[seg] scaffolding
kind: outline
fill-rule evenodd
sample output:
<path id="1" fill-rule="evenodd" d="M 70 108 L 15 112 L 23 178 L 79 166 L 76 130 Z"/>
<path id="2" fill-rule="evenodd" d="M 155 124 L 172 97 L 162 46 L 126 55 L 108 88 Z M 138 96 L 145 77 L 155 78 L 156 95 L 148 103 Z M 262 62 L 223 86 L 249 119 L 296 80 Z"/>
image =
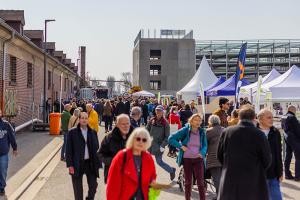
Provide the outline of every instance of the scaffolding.
<path id="1" fill-rule="evenodd" d="M 196 68 L 199 67 L 202 57 L 205 56 L 210 64 L 216 76 L 223 76 L 227 78 L 234 74 L 236 70 L 237 60 L 241 45 L 246 42 L 248 45 L 247 50 L 245 76 L 250 82 L 256 82 L 258 76 L 268 74 L 272 68 L 276 68 L 281 73 L 286 72 L 291 66 L 296 65 L 300 66 L 300 39 L 275 39 L 271 40 L 196 40 Z"/>

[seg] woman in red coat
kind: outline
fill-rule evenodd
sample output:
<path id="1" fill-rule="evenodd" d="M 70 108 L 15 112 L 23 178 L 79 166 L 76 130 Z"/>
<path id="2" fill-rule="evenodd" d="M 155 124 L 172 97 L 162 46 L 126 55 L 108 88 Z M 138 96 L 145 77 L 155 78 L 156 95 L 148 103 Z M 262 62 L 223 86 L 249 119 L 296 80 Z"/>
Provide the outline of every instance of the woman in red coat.
<path id="1" fill-rule="evenodd" d="M 170 111 L 169 120 L 169 124 L 177 124 L 178 126 L 178 130 L 182 128 L 181 122 L 180 121 L 180 117 L 177 112 L 178 112 L 178 110 L 177 106 L 172 106 Z"/>
<path id="2" fill-rule="evenodd" d="M 107 184 L 106 192 L 107 200 L 130 200 L 134 199 L 139 200 L 148 200 L 148 196 L 150 184 L 155 182 L 156 176 L 156 171 L 154 161 L 150 153 L 147 152 L 147 150 L 151 145 L 151 140 L 149 132 L 144 128 L 136 128 L 129 137 L 126 145 L 126 149 L 119 151 L 117 155 L 113 159 L 111 166 L 109 170 Z"/>

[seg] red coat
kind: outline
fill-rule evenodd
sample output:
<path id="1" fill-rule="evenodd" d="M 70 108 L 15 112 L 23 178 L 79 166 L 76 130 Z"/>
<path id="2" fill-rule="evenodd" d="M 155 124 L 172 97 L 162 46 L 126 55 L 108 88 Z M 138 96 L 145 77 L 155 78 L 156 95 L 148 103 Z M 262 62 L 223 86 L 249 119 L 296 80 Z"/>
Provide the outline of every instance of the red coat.
<path id="1" fill-rule="evenodd" d="M 107 183 L 106 194 L 107 200 L 128 200 L 132 199 L 138 188 L 138 178 L 134 162 L 133 154 L 131 149 L 127 149 L 126 151 L 120 150 L 114 158 L 111 165 L 109 170 Z M 144 200 L 148 200 L 149 187 L 150 183 L 156 179 L 156 173 L 154 161 L 150 153 L 148 152 L 142 152 L 142 166 L 141 171 L 142 189 L 144 197 Z M 124 162 L 124 156 L 126 152 L 126 162 Z"/>
<path id="2" fill-rule="evenodd" d="M 182 128 L 181 121 L 180 123 L 180 118 L 178 114 L 170 113 L 169 118 L 169 123 L 172 124 L 178 124 L 178 130 Z"/>

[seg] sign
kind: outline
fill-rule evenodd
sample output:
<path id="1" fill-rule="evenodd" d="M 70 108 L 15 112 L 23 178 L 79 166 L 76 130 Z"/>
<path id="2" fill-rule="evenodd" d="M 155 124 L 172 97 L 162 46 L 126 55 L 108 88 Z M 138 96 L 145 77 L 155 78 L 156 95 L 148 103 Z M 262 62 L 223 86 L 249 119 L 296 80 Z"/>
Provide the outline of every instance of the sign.
<path id="1" fill-rule="evenodd" d="M 185 35 L 185 30 L 170 30 L 164 29 L 160 31 L 161 35 L 164 36 L 172 36 L 176 35 L 177 36 L 181 35 Z"/>
<path id="2" fill-rule="evenodd" d="M 5 90 L 5 96 L 4 115 L 7 116 L 16 116 L 17 114 L 18 109 L 17 106 L 17 90 L 10 89 L 6 89 L 8 90 Z"/>

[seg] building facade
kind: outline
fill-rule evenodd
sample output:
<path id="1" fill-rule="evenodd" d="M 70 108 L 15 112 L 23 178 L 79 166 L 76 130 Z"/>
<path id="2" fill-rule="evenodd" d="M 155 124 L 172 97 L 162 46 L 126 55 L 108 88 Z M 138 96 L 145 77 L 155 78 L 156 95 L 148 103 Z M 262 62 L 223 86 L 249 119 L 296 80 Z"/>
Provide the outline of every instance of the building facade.
<path id="1" fill-rule="evenodd" d="M 193 39 L 192 32 L 185 34 L 185 31 L 169 30 L 161 30 L 159 39 L 155 37 L 155 32 L 153 37 L 151 37 L 148 31 L 148 37 L 144 36 L 143 31 L 140 31 L 134 43 L 133 58 L 133 86 L 141 86 L 142 89 L 157 94 L 159 91 L 162 94 L 168 94 L 175 95 L 176 92 L 184 87 L 187 82 L 192 78 L 195 73 L 196 68 L 195 67 L 196 62 L 195 59 L 195 40 Z"/>
<path id="2" fill-rule="evenodd" d="M 281 73 L 286 72 L 292 65 L 296 65 L 300 66 L 300 40 L 285 39 L 269 40 L 262 40 L 196 40 L 196 62 L 198 67 L 204 55 L 207 59 L 214 72 L 217 76 L 223 76 L 228 78 L 234 74 L 236 70 L 238 54 L 243 43 L 247 42 L 247 50 L 245 66 L 245 78 L 252 82 L 257 81 L 259 74 L 263 76 L 269 73 L 274 68 Z"/>
<path id="3" fill-rule="evenodd" d="M 74 89 L 75 81 L 77 76 L 75 68 L 71 63 L 67 66 L 61 58 L 55 56 L 55 43 L 44 44 L 41 31 L 26 31 L 22 29 L 25 23 L 24 11 L 6 11 L 0 10 L 0 72 L 1 80 L 0 89 L 1 109 L 4 115 L 9 118 L 17 126 L 29 121 L 35 118 L 42 119 L 43 102 L 49 98 L 49 103 L 53 106 L 53 101 L 60 98 L 60 92 L 62 88 L 62 98 L 66 99 L 74 96 Z M 44 53 L 43 46 L 46 45 L 47 52 L 46 75 L 46 98 L 43 97 L 44 75 Z"/>

